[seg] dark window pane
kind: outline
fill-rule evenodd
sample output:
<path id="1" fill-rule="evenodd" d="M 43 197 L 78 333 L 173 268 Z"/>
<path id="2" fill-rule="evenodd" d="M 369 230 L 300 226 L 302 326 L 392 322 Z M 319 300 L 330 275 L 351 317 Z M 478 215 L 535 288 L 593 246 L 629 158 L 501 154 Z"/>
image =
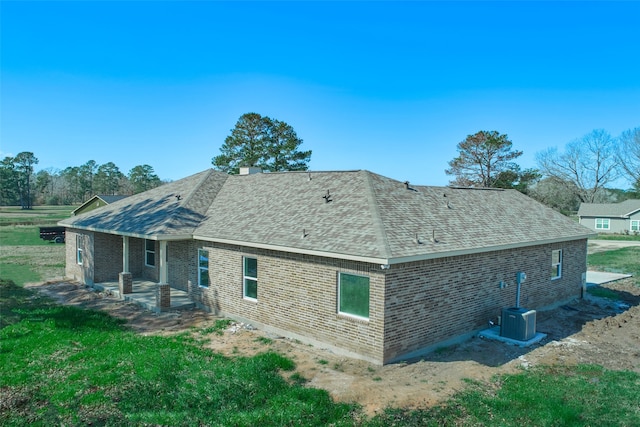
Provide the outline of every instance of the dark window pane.
<path id="1" fill-rule="evenodd" d="M 257 278 L 257 259 L 253 258 L 245 258 L 244 269 L 244 275 L 248 277 Z"/>
<path id="2" fill-rule="evenodd" d="M 245 279 L 244 283 L 245 293 L 245 297 L 256 299 L 257 299 L 257 281 L 255 280 L 249 279 Z"/>
<path id="3" fill-rule="evenodd" d="M 370 294 L 369 277 L 340 273 L 340 302 L 339 311 L 345 313 L 368 318 L 369 316 L 369 300 Z"/>

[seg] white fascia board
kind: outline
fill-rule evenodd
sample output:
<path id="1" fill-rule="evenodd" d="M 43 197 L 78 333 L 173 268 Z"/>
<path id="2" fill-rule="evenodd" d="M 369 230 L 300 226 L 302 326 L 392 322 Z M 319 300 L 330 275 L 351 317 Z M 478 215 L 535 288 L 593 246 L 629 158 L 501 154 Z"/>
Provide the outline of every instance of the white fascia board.
<path id="1" fill-rule="evenodd" d="M 301 254 L 321 257 L 362 262 L 376 264 L 385 265 L 389 264 L 389 259 L 361 256 L 321 251 L 288 247 L 269 244 L 249 242 L 207 237 L 194 235 L 193 238 L 197 240 L 233 245 L 277 251 L 282 252 Z"/>
<path id="2" fill-rule="evenodd" d="M 164 241 L 191 240 L 194 238 L 191 234 L 171 235 L 155 234 L 149 235 L 137 233 L 129 232 L 122 232 L 106 229 L 102 229 L 97 227 L 75 226 L 67 225 L 69 224 L 58 223 L 58 225 L 71 229 L 83 230 L 101 233 L 114 235 L 131 237 L 145 239 L 149 240 Z"/>
<path id="3" fill-rule="evenodd" d="M 504 250 L 516 249 L 524 247 L 529 247 L 578 240 L 587 239 L 590 237 L 596 237 L 598 233 L 590 233 L 588 234 L 564 238 L 550 239 L 527 242 L 520 242 L 511 244 L 467 249 L 452 251 L 445 251 L 406 257 L 402 257 L 391 259 L 389 263 L 391 265 L 435 259 L 468 255 L 499 251 Z"/>
<path id="4" fill-rule="evenodd" d="M 193 239 L 198 240 L 254 248 L 264 249 L 283 252 L 301 254 L 336 259 L 362 262 L 381 265 L 395 265 L 405 263 L 434 259 L 475 254 L 542 245 L 547 244 L 586 239 L 590 237 L 596 237 L 598 233 L 585 233 L 587 234 L 563 238 L 551 239 L 494 246 L 451 251 L 437 252 L 412 256 L 393 258 L 386 259 L 320 251 L 287 247 L 267 244 L 216 238 L 194 235 Z"/>

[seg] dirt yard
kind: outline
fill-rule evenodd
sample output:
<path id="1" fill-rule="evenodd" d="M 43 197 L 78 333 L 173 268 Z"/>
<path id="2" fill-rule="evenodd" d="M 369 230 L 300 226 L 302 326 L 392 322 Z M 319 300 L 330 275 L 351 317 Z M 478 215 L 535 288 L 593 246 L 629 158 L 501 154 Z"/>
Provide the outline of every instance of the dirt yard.
<path id="1" fill-rule="evenodd" d="M 523 348 L 476 337 L 458 345 L 441 349 L 421 359 L 381 367 L 361 361 L 339 356 L 326 350 L 283 338 L 269 335 L 248 325 L 233 324 L 221 335 L 214 333 L 208 334 L 210 348 L 227 356 L 251 355 L 268 350 L 276 351 L 295 361 L 297 367 L 296 372 L 308 380 L 308 386 L 325 389 L 338 401 L 359 402 L 370 416 L 387 407 L 423 408 L 437 404 L 465 386 L 464 379 L 489 380 L 494 374 L 516 372 L 520 369 L 542 364 L 561 364 L 594 363 L 610 369 L 640 371 L 640 287 L 634 285 L 632 278 L 605 285 L 617 292 L 620 299 L 617 304 L 598 299 L 578 300 L 551 311 L 537 313 L 537 331 L 549 335 L 541 343 L 528 348 Z M 214 324 L 216 317 L 199 310 L 155 314 L 80 285 L 63 281 L 34 285 L 29 285 L 65 304 L 107 311 L 115 316 L 127 319 L 130 327 L 142 334 L 171 334 L 190 330 L 202 337 L 201 330 Z"/>

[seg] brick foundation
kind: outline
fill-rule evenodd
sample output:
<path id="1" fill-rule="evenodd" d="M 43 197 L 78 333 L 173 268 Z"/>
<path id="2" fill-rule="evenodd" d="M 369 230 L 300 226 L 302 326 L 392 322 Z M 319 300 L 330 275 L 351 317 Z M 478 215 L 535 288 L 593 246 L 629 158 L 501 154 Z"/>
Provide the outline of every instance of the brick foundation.
<path id="1" fill-rule="evenodd" d="M 171 307 L 170 284 L 158 284 L 156 287 L 156 308 L 160 311 L 165 311 Z"/>
<path id="2" fill-rule="evenodd" d="M 121 296 L 128 294 L 133 292 L 133 277 L 132 273 L 128 272 L 120 272 L 119 275 L 119 291 Z"/>

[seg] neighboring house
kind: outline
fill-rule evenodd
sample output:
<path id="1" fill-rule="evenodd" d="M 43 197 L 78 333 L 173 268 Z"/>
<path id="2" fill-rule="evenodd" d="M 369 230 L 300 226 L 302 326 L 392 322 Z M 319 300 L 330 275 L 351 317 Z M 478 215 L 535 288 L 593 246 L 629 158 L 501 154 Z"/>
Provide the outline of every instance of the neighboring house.
<path id="1" fill-rule="evenodd" d="M 640 234 L 640 200 L 636 199 L 631 199 L 618 203 L 598 204 L 582 203 L 578 209 L 579 223 L 599 233 L 607 233 Z"/>
<path id="2" fill-rule="evenodd" d="M 76 216 L 90 211 L 97 208 L 113 203 L 129 196 L 125 195 L 96 195 L 91 198 L 78 207 L 72 211 L 72 215 Z"/>
<path id="3" fill-rule="evenodd" d="M 228 175 L 210 169 L 58 223 L 67 227 L 66 275 L 87 284 L 119 280 L 121 292 L 130 292 L 137 279 L 157 282 L 157 305 L 166 308 L 169 287 L 184 290 L 201 307 L 223 316 L 251 323 L 268 331 L 379 364 L 406 359 L 469 337 L 483 329 L 516 300 L 516 273 L 523 271 L 528 276 L 521 289 L 521 306 L 533 309 L 551 308 L 581 296 L 586 270 L 587 239 L 592 231 L 514 190 L 414 186 L 366 171 L 254 173 L 242 168 L 240 175 Z"/>

